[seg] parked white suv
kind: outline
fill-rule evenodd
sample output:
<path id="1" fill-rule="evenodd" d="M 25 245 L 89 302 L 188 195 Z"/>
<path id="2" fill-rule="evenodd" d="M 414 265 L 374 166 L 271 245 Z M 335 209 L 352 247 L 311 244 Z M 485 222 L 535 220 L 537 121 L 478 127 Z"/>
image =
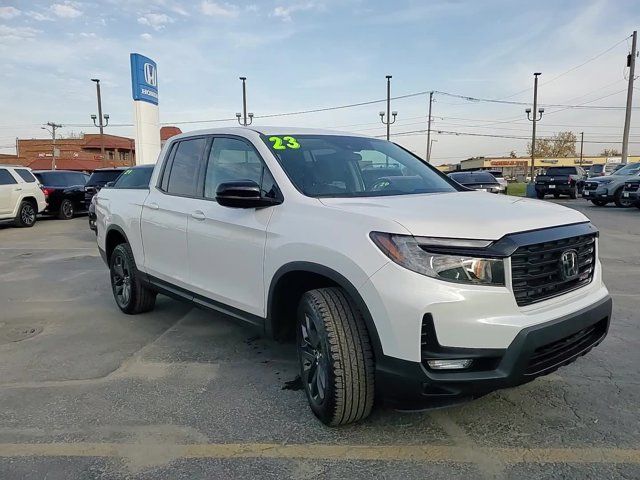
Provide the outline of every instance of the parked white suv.
<path id="1" fill-rule="evenodd" d="M 539 201 L 466 190 L 402 147 L 379 139 L 310 129 L 257 127 L 207 130 L 174 136 L 164 147 L 147 190 L 102 189 L 96 200 L 98 247 L 109 268 L 115 301 L 125 314 L 152 310 L 158 291 L 222 313 L 256 327 L 270 337 L 296 339 L 302 381 L 312 412 L 327 425 L 339 425 L 363 419 L 371 412 L 375 397 L 407 409 L 461 397 L 476 397 L 496 389 L 522 384 L 572 361 L 602 341 L 608 330 L 612 305 L 597 256 L 598 232 L 585 216 L 575 210 Z"/>
<path id="2" fill-rule="evenodd" d="M 34 176 L 29 168 L 18 166 L 0 165 L 0 220 L 13 220 L 16 226 L 23 227 L 32 227 L 36 221 L 37 214 L 46 208 L 46 203 L 45 196 L 38 181 Z"/>

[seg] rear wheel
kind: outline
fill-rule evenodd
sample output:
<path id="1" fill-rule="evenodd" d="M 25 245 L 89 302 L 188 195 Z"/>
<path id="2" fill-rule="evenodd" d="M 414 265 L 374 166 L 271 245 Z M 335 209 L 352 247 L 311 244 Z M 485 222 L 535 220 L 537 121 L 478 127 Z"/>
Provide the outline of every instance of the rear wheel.
<path id="1" fill-rule="evenodd" d="M 32 202 L 28 201 L 22 201 L 19 208 L 16 216 L 15 221 L 16 226 L 21 227 L 32 227 L 36 222 L 36 216 L 37 212 Z"/>
<path id="2" fill-rule="evenodd" d="M 558 193 L 554 193 L 553 195 L 555 199 L 558 199 L 560 196 L 560 194 Z"/>
<path id="3" fill-rule="evenodd" d="M 118 306 L 124 313 L 131 314 L 143 313 L 151 310 L 155 307 L 156 292 L 152 291 L 141 282 L 130 246 L 126 242 L 115 247 L 111 255 L 110 262 L 110 276 L 114 298 Z"/>
<path id="4" fill-rule="evenodd" d="M 577 186 L 573 186 L 575 187 L 572 187 L 569 193 L 570 198 L 572 199 L 576 199 L 578 194 L 578 190 Z"/>
<path id="5" fill-rule="evenodd" d="M 632 206 L 634 202 L 630 199 L 626 198 L 623 197 L 623 188 L 619 188 L 616 192 L 614 196 L 614 202 L 617 207 L 622 208 L 627 208 Z"/>
<path id="6" fill-rule="evenodd" d="M 58 217 L 59 219 L 68 220 L 72 219 L 74 215 L 74 207 L 72 201 L 68 199 L 64 199 L 61 204 L 59 210 Z"/>
<path id="7" fill-rule="evenodd" d="M 362 315 L 344 291 L 338 288 L 324 288 L 306 292 L 301 299 L 298 309 L 297 336 L 297 347 L 302 381 L 311 410 L 324 424 L 332 426 L 347 424 L 363 419 L 370 414 L 374 400 L 374 359 L 370 339 Z"/>
<path id="8" fill-rule="evenodd" d="M 596 206 L 602 207 L 609 203 L 603 200 L 591 200 L 592 203 Z"/>

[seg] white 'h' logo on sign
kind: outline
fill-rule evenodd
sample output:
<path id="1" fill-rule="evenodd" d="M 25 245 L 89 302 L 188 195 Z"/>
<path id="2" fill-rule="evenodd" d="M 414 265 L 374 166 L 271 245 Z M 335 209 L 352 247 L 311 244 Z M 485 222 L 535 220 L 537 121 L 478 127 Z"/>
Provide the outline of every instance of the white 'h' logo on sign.
<path id="1" fill-rule="evenodd" d="M 157 87 L 157 77 L 156 68 L 153 64 L 149 63 L 144 63 L 144 72 L 145 82 L 151 86 Z"/>

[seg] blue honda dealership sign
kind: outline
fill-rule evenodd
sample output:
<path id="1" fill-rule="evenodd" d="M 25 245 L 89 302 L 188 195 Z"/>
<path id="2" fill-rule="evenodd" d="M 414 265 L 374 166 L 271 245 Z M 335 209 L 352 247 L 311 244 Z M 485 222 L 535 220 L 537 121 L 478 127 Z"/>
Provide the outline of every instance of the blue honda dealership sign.
<path id="1" fill-rule="evenodd" d="M 156 105 L 158 104 L 157 69 L 156 63 L 147 57 L 133 52 L 130 56 L 131 64 L 132 92 L 133 100 L 145 101 Z"/>

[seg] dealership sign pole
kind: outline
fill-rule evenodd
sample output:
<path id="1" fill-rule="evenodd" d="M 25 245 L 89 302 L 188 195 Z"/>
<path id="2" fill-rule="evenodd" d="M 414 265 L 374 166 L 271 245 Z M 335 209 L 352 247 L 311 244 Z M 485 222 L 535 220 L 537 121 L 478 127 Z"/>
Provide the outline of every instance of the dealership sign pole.
<path id="1" fill-rule="evenodd" d="M 131 66 L 132 93 L 134 108 L 135 148 L 136 164 L 152 164 L 156 163 L 161 147 L 158 100 L 158 88 L 157 67 L 155 62 L 147 57 L 133 52 L 130 56 Z"/>

